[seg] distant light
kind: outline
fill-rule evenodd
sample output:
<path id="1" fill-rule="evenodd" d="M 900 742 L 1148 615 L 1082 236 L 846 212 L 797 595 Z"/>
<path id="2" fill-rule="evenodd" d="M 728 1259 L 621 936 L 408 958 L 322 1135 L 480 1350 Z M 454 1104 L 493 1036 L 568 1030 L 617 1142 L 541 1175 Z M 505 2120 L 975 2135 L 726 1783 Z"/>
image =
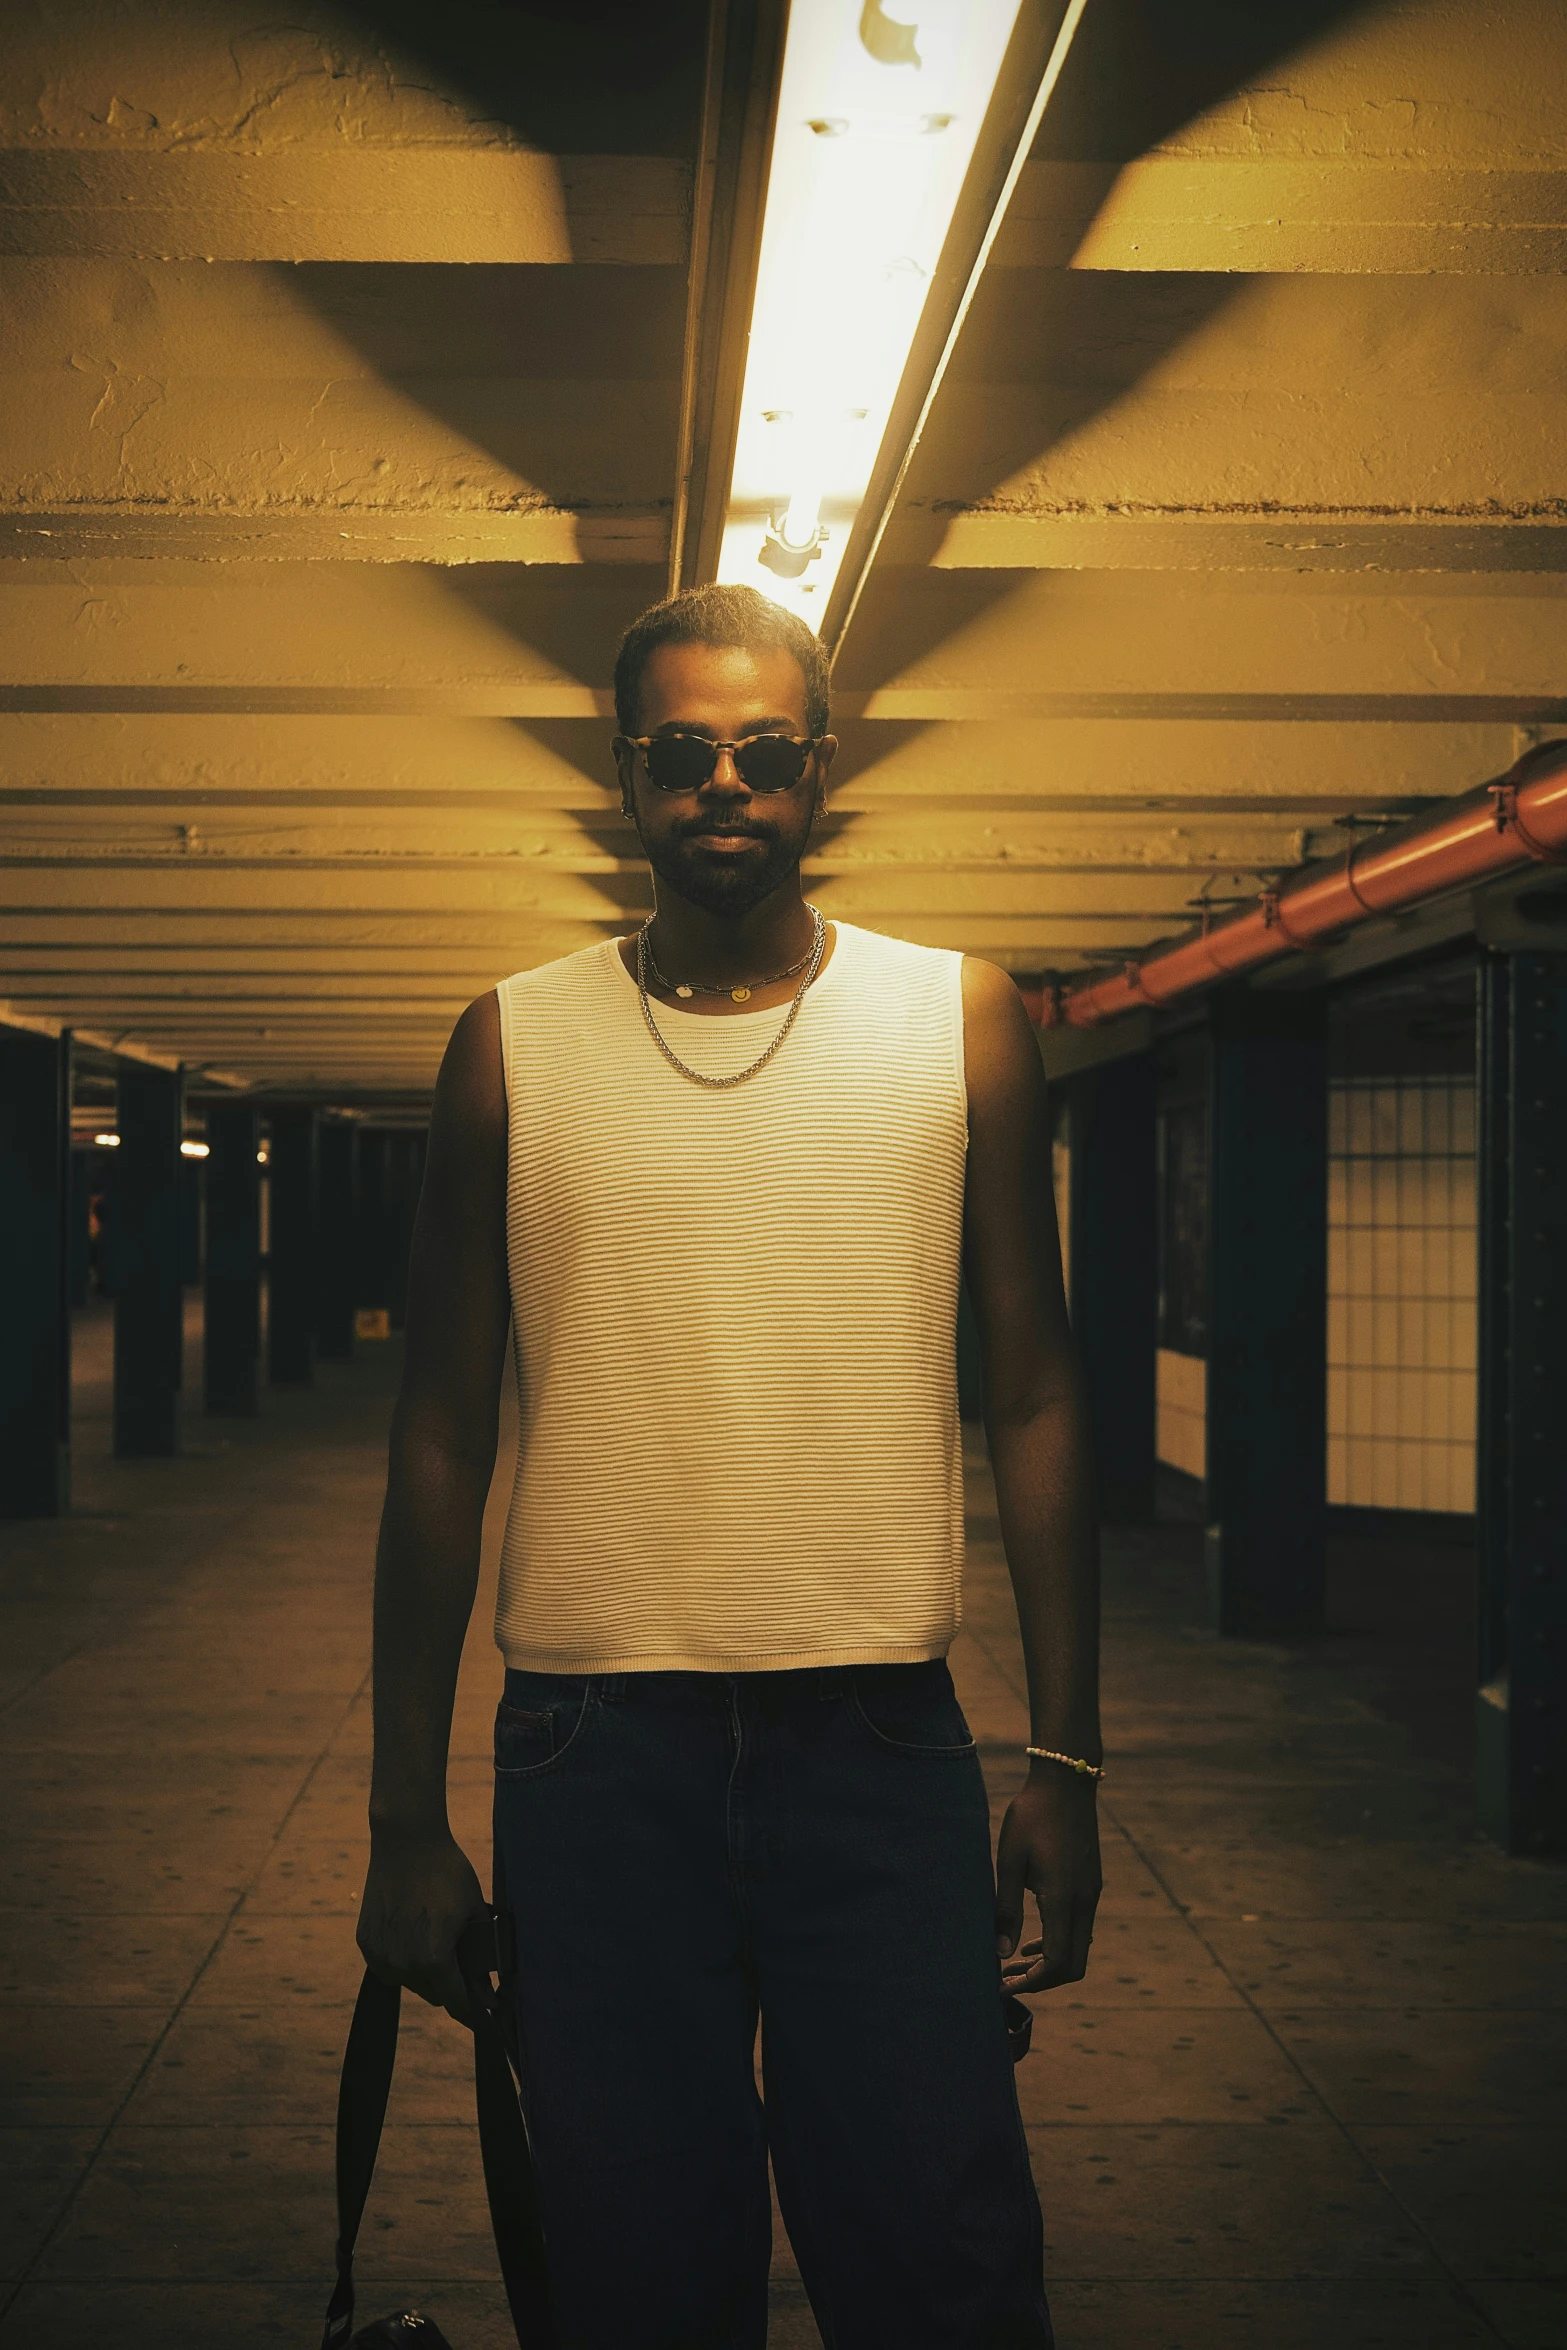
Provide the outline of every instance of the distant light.
<path id="1" fill-rule="evenodd" d="M 270 1153 L 266 1145 L 257 1149 L 256 1159 L 258 1166 L 265 1166 L 269 1164 Z"/>
<path id="2" fill-rule="evenodd" d="M 121 1138 L 117 1132 L 102 1132 L 94 1135 L 92 1139 L 94 1147 L 106 1149 L 115 1149 L 119 1147 Z"/>
<path id="3" fill-rule="evenodd" d="M 838 0 L 791 0 L 736 452 L 718 574 L 722 582 L 749 582 L 814 623 L 825 610 L 870 476 L 1018 11 L 1020 0 L 926 0 L 913 24 Z"/>
<path id="4" fill-rule="evenodd" d="M 205 1142 L 181 1141 L 180 1150 L 182 1156 L 194 1160 L 205 1160 L 209 1155 L 209 1146 Z"/>

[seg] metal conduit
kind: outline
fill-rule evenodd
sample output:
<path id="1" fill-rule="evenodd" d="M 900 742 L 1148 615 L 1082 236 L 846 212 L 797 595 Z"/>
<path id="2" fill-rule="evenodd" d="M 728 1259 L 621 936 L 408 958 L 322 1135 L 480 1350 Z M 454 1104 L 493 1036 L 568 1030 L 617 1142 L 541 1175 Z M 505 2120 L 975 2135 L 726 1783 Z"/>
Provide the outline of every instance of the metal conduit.
<path id="1" fill-rule="evenodd" d="M 1276 889 L 1263 890 L 1255 906 L 1103 979 L 1044 995 L 1039 1024 L 1092 1026 L 1126 1012 L 1158 1006 L 1190 991 L 1345 933 L 1360 924 L 1534 862 L 1567 864 L 1567 740 L 1531 748 L 1500 778 L 1371 841 L 1356 842 L 1342 858 L 1306 867 Z"/>

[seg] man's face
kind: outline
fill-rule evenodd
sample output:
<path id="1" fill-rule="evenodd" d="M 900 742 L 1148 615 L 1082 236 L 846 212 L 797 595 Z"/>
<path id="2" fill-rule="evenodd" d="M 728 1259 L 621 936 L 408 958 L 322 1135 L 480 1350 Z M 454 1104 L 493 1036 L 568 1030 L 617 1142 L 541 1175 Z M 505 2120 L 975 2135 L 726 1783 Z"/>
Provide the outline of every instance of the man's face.
<path id="1" fill-rule="evenodd" d="M 795 786 L 780 792 L 752 793 L 726 751 L 719 756 L 710 780 L 690 792 L 667 792 L 651 783 L 641 754 L 621 743 L 618 754 L 625 803 L 655 874 L 685 901 L 712 914 L 739 919 L 763 901 L 796 871 L 806 847 L 818 793 L 834 743 L 827 737 Z M 659 648 L 648 661 L 641 682 L 638 730 L 644 736 L 686 732 L 724 743 L 767 732 L 801 738 L 808 733 L 804 676 L 788 653 L 670 644 Z"/>

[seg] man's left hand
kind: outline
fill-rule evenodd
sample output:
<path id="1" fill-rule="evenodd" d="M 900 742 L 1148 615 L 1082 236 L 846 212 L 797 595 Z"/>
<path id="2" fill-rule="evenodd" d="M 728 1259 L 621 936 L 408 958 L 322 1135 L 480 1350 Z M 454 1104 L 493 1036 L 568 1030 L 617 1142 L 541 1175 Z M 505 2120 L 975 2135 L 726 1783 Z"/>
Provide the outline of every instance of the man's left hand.
<path id="1" fill-rule="evenodd" d="M 998 1849 L 996 1926 L 998 1951 L 1004 1962 L 1013 1958 L 1023 1930 L 1025 1892 L 1034 1895 L 1042 1931 L 1003 1972 L 1009 1993 L 1031 1993 L 1084 1979 L 1095 1912 L 1102 1885 L 1096 1810 L 1096 1781 L 1050 1765 L 1051 1776 L 1035 1770 L 1008 1808 L 1001 1830 Z"/>

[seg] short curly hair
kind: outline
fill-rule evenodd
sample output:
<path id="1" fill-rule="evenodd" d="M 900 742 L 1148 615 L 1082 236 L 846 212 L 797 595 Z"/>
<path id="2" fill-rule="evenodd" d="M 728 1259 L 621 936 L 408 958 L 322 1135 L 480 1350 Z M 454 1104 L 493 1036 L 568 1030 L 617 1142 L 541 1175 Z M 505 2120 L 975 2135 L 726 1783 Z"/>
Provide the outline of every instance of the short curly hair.
<path id="1" fill-rule="evenodd" d="M 748 585 L 711 585 L 687 590 L 644 611 L 624 634 L 614 668 L 616 721 L 622 734 L 636 735 L 638 728 L 640 685 L 646 665 L 656 650 L 666 645 L 694 644 L 759 652 L 784 651 L 798 664 L 805 682 L 808 732 L 816 740 L 826 734 L 829 721 L 828 663 L 820 641 L 801 619 Z"/>

